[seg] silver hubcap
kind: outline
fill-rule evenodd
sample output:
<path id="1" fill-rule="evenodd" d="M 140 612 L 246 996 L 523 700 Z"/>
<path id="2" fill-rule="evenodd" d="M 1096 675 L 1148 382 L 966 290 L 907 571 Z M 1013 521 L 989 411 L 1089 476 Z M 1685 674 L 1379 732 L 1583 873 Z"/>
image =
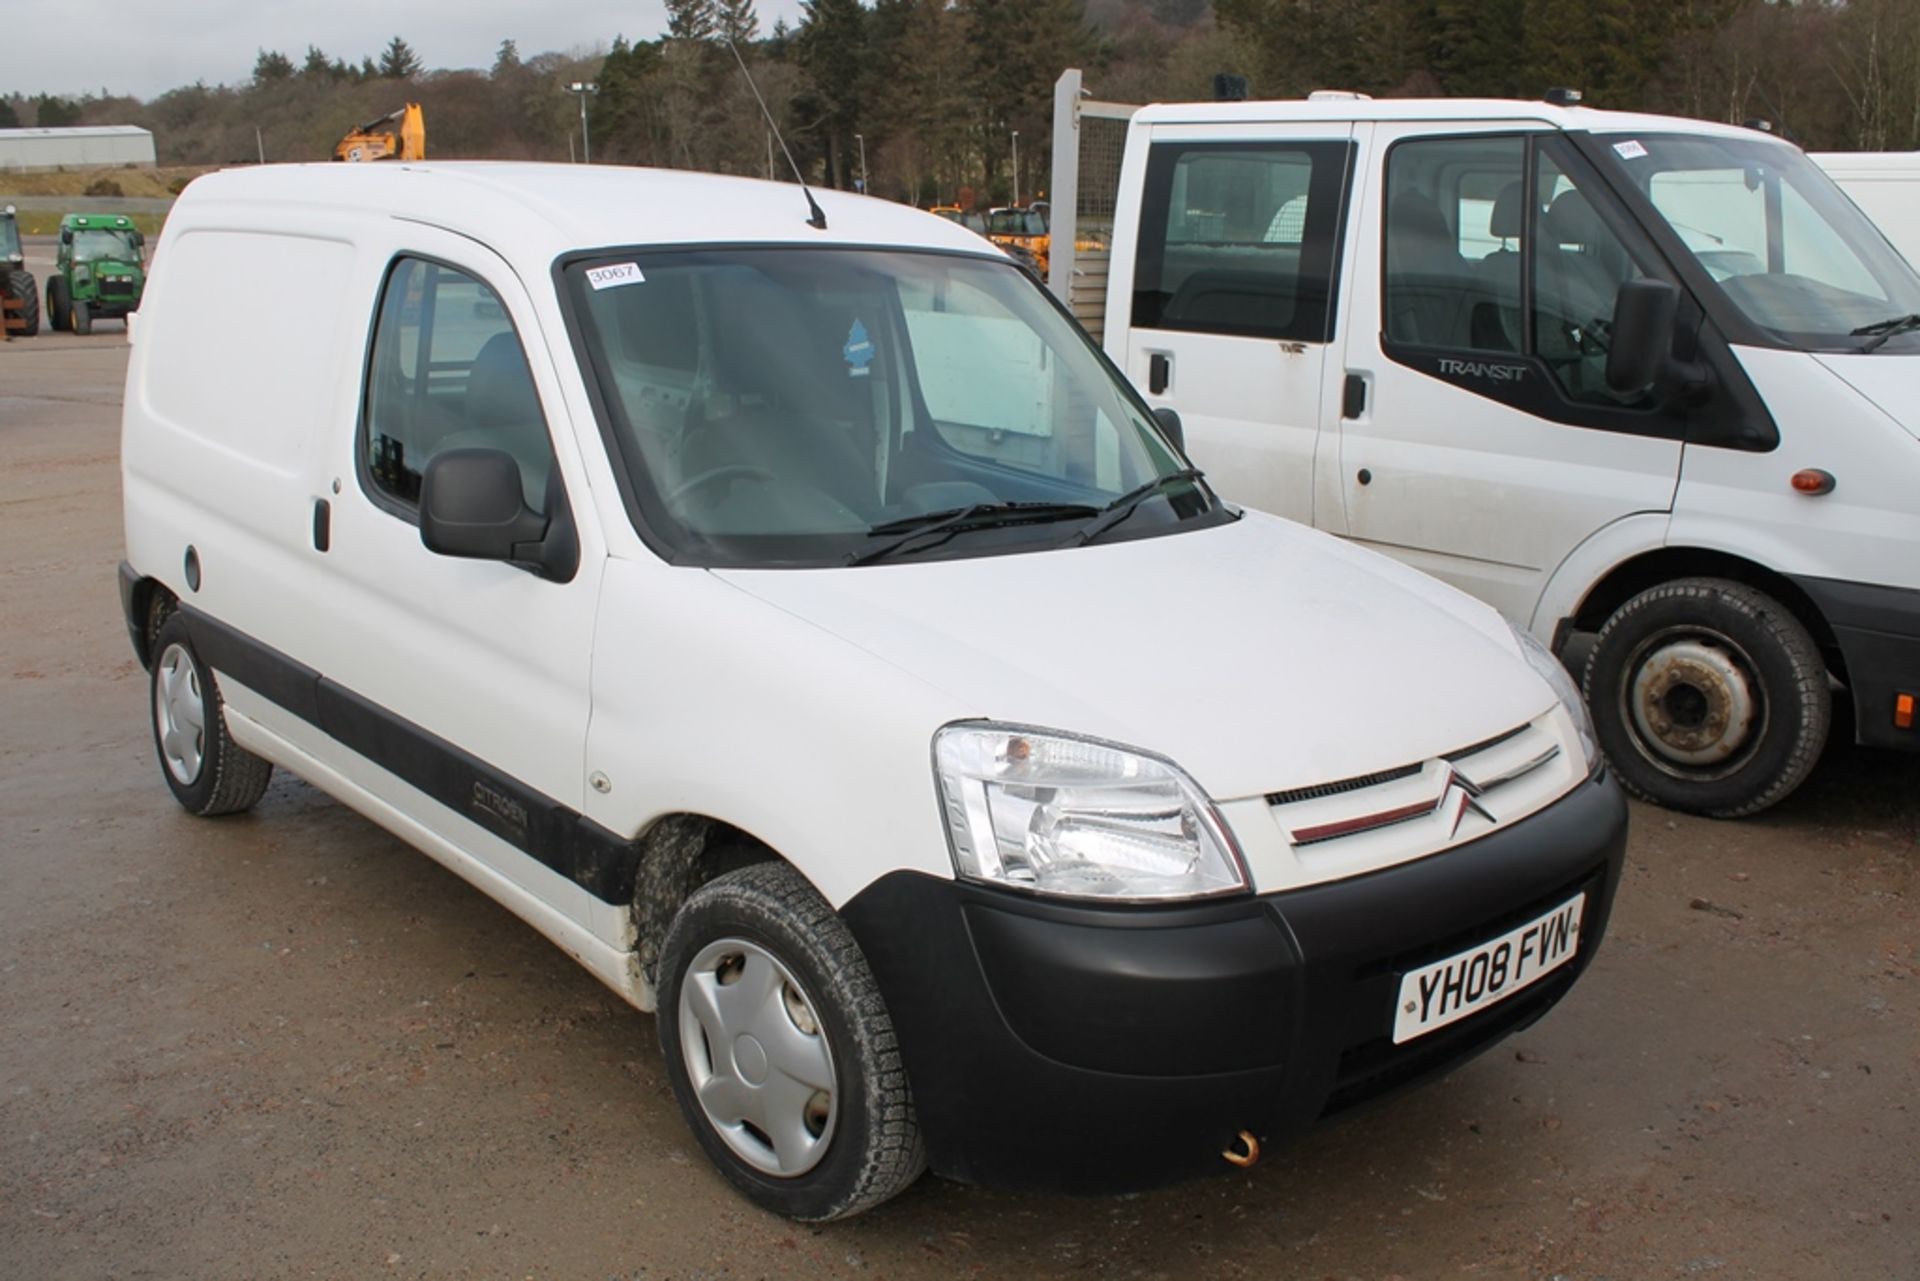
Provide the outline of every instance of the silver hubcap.
<path id="1" fill-rule="evenodd" d="M 678 1015 L 682 1052 L 694 1094 L 709 1123 L 737 1156 L 759 1171 L 777 1177 L 796 1177 L 813 1168 L 826 1154 L 837 1113 L 836 1077 L 831 1054 L 812 1002 L 788 969 L 758 945 L 734 938 L 709 944 L 694 958 L 680 987 Z"/>
<path id="2" fill-rule="evenodd" d="M 203 764 L 205 745 L 205 705 L 198 675 L 184 646 L 173 644 L 165 649 L 158 660 L 154 685 L 155 721 L 159 734 L 161 754 L 170 773 L 181 785 L 190 786 L 197 781 Z"/>
<path id="3" fill-rule="evenodd" d="M 1722 771 L 1755 742 L 1764 719 L 1764 705 L 1752 679 L 1750 659 L 1728 639 L 1714 632 L 1654 637 L 1636 656 L 1625 698 L 1629 718 L 1644 749 L 1657 765 L 1684 767 L 1691 774 Z"/>

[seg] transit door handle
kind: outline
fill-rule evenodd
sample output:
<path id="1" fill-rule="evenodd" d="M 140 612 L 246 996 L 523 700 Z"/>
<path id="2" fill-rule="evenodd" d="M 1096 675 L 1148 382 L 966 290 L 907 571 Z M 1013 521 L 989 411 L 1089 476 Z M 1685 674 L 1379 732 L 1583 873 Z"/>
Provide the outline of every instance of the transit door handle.
<path id="1" fill-rule="evenodd" d="M 1358 419 L 1365 411 L 1367 396 L 1367 383 L 1361 375 L 1349 373 L 1345 379 L 1342 408 L 1342 418 L 1349 420 Z"/>
<path id="2" fill-rule="evenodd" d="M 1149 394 L 1162 394 L 1166 389 L 1170 380 L 1170 357 L 1164 353 L 1152 353 L 1149 360 Z"/>
<path id="3" fill-rule="evenodd" d="M 330 502 L 325 498 L 315 500 L 312 519 L 312 534 L 313 544 L 316 550 L 324 553 L 330 549 Z"/>

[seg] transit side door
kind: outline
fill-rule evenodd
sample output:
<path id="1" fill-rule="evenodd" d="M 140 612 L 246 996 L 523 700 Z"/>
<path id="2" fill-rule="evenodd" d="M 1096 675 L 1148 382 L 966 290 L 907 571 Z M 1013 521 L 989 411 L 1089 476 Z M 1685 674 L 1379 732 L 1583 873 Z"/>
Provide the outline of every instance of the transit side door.
<path id="1" fill-rule="evenodd" d="M 1646 274 L 1673 279 L 1638 227 L 1563 136 L 1500 125 L 1379 125 L 1359 214 L 1372 244 L 1354 256 L 1344 363 L 1355 392 L 1340 417 L 1339 448 L 1323 456 L 1333 469 L 1321 492 L 1341 496 L 1346 535 L 1461 587 L 1525 626 L 1553 569 L 1589 535 L 1623 517 L 1670 512 L 1680 467 L 1686 409 L 1643 392 L 1616 394 L 1604 378 L 1615 293 L 1622 282 Z"/>
<path id="2" fill-rule="evenodd" d="M 1155 407 L 1170 406 L 1180 413 L 1188 453 L 1224 496 L 1307 524 L 1314 520 L 1314 457 L 1338 361 L 1329 359 L 1345 212 L 1359 143 L 1350 123 L 1252 124 L 1224 136 L 1219 126 L 1155 125 L 1150 134 L 1131 275 L 1132 297 L 1113 300 L 1130 315 L 1123 349 L 1114 353 L 1131 381 Z"/>
<path id="3" fill-rule="evenodd" d="M 591 645 L 604 553 L 555 371 L 528 293 L 507 263 L 468 239 L 407 223 L 403 248 L 387 264 L 376 303 L 354 438 L 341 440 L 324 545 L 314 552 L 332 615 L 305 650 L 323 678 L 321 719 L 331 738 L 416 792 L 400 792 L 402 808 L 519 887 L 579 922 L 588 919 L 589 896 L 569 875 L 567 839 L 583 804 Z M 510 563 L 436 555 L 420 541 L 419 502 L 422 473 L 438 452 L 474 447 L 505 451 L 520 469 L 524 502 L 552 522 L 570 522 L 581 544 L 572 573 L 548 576 Z M 396 782 L 349 757 L 347 763 L 377 794 L 393 795 Z"/>

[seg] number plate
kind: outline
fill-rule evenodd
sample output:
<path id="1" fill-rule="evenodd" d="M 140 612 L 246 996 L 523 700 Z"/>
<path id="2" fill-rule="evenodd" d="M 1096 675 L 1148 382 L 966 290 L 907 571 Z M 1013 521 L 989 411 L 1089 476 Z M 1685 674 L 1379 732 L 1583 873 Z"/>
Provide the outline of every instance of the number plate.
<path id="1" fill-rule="evenodd" d="M 1522 990 L 1571 960 L 1577 952 L 1585 900 L 1584 892 L 1539 917 L 1495 939 L 1402 976 L 1392 1039 L 1398 1045 L 1482 1010 Z"/>

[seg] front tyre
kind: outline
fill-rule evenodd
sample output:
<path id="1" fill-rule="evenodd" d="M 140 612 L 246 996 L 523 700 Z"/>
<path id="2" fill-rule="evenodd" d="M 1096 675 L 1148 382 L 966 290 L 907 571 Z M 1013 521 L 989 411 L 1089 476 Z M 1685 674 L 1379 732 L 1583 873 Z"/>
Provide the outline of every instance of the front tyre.
<path id="1" fill-rule="evenodd" d="M 74 299 L 71 305 L 71 328 L 75 334 L 84 336 L 92 334 L 93 318 L 90 304 L 85 299 Z"/>
<path id="2" fill-rule="evenodd" d="M 684 1116 L 707 1154 L 734 1185 L 764 1209 L 805 1222 L 851 1217 L 892 1197 L 914 1182 L 926 1165 L 907 1081 L 889 1014 L 858 945 L 831 907 L 787 864 L 769 861 L 722 875 L 695 891 L 678 912 L 663 943 L 658 1028 L 667 1071 Z"/>
<path id="3" fill-rule="evenodd" d="M 1722 818 L 1749 816 L 1773 805 L 1800 786 L 1819 758 L 1829 731 L 1833 708 L 1826 668 L 1811 634 L 1781 603 L 1751 587 L 1728 580 L 1690 577 L 1651 588 L 1621 605 L 1601 630 L 1587 666 L 1584 690 L 1603 752 L 1629 793 L 1671 808 Z"/>
<path id="4" fill-rule="evenodd" d="M 225 725 L 223 701 L 210 671 L 202 663 L 193 649 L 184 620 L 176 614 L 163 623 L 154 641 L 150 688 L 154 739 L 163 774 L 177 801 L 192 814 L 207 817 L 242 812 L 254 806 L 265 792 L 271 775 L 271 764 L 234 743 Z"/>

